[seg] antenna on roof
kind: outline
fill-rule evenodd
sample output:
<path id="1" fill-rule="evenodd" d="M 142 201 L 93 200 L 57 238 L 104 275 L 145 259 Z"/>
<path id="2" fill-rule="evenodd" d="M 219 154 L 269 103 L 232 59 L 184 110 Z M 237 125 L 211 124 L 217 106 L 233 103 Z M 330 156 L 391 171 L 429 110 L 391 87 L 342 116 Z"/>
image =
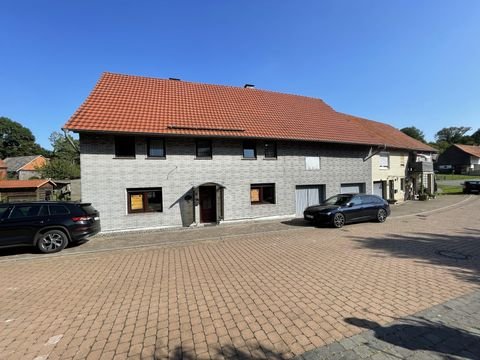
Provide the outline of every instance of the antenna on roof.
<path id="1" fill-rule="evenodd" d="M 174 78 L 170 77 L 169 80 L 178 81 L 182 81 L 178 78 Z"/>
<path id="2" fill-rule="evenodd" d="M 252 84 L 246 84 L 245 83 L 244 88 L 253 88 L 256 86 Z"/>

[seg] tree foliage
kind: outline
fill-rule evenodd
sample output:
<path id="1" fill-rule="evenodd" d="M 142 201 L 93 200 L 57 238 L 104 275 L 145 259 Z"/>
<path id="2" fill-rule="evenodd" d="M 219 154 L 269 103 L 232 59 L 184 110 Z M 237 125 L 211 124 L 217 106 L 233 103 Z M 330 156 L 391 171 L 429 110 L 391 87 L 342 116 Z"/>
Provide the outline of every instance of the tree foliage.
<path id="1" fill-rule="evenodd" d="M 472 129 L 469 127 L 447 127 L 449 128 L 444 128 L 438 131 L 435 136 L 437 143 L 443 141 L 447 142 L 449 144 L 462 144 L 468 141 L 464 135 Z"/>
<path id="2" fill-rule="evenodd" d="M 401 129 L 402 132 L 411 137 L 424 143 L 426 143 L 424 132 L 414 126 L 410 126 L 412 127 L 406 127 Z"/>
<path id="3" fill-rule="evenodd" d="M 79 141 L 68 135 L 68 140 L 61 132 L 54 132 L 50 135 L 49 139 L 52 145 L 53 150 L 50 161 L 43 167 L 39 169 L 39 170 L 44 178 L 62 179 L 72 179 L 80 177 L 80 159 L 78 150 L 79 146 Z"/>
<path id="4" fill-rule="evenodd" d="M 471 136 L 471 137 L 473 140 L 473 141 L 476 145 L 480 145 L 480 128 L 476 130 Z"/>
<path id="5" fill-rule="evenodd" d="M 31 155 L 42 155 L 48 157 L 50 153 L 35 142 L 35 137 L 29 129 L 14 121 L 6 117 L 0 117 L 0 158 Z"/>

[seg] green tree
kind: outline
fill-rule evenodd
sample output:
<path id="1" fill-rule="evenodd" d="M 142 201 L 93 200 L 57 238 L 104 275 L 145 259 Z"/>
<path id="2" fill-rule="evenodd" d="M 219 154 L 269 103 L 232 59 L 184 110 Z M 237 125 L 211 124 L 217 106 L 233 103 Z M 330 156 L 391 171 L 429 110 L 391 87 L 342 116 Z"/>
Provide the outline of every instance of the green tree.
<path id="1" fill-rule="evenodd" d="M 447 127 L 449 128 L 444 128 L 437 132 L 435 136 L 437 142 L 444 141 L 449 144 L 464 143 L 469 140 L 465 138 L 464 134 L 472 129 L 469 127 Z"/>
<path id="2" fill-rule="evenodd" d="M 476 129 L 478 130 L 474 132 L 471 136 L 473 140 L 476 145 L 480 145 L 480 128 L 478 129 Z"/>
<path id="3" fill-rule="evenodd" d="M 54 132 L 50 135 L 49 139 L 52 145 L 53 150 L 50 161 L 43 167 L 39 169 L 40 172 L 44 178 L 62 179 L 70 179 L 79 178 L 80 174 L 79 141 L 68 134 L 68 138 L 59 132 Z"/>
<path id="4" fill-rule="evenodd" d="M 401 129 L 400 131 L 411 137 L 424 143 L 426 143 L 424 132 L 419 129 L 413 126 L 410 127 L 406 127 Z"/>
<path id="5" fill-rule="evenodd" d="M 60 180 L 80 178 L 80 169 L 79 165 L 67 160 L 56 158 L 58 159 L 52 159 L 43 167 L 39 169 L 40 172 L 43 178 L 50 178 Z"/>
<path id="6" fill-rule="evenodd" d="M 6 117 L 0 117 L 0 158 L 31 155 L 42 155 L 48 157 L 50 153 L 35 142 L 35 137 L 29 129 L 14 121 Z"/>

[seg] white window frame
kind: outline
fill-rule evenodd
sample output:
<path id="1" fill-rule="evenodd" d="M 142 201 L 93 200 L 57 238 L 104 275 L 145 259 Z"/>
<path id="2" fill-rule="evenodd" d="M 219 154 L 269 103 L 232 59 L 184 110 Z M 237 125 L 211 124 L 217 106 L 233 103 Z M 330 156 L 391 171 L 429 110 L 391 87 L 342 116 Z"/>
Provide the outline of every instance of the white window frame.
<path id="1" fill-rule="evenodd" d="M 388 152 L 380 152 L 379 155 L 379 168 L 382 169 L 389 169 L 390 167 L 390 157 Z M 385 160 L 386 158 L 386 162 Z"/>
<path id="2" fill-rule="evenodd" d="M 320 170 L 321 166 L 320 156 L 305 156 L 305 170 L 310 171 Z"/>

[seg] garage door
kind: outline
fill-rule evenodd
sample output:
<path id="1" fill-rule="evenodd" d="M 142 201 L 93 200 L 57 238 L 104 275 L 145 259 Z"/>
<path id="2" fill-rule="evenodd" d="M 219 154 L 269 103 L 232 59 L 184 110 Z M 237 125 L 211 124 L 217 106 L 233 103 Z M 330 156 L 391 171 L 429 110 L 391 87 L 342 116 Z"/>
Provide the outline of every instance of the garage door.
<path id="1" fill-rule="evenodd" d="M 365 184 L 363 183 L 353 183 L 349 184 L 341 184 L 341 186 L 340 193 L 344 194 L 345 193 L 363 193 L 365 190 Z"/>
<path id="2" fill-rule="evenodd" d="M 382 181 L 378 181 L 380 182 L 374 182 L 373 185 L 373 194 L 379 196 L 379 197 L 383 197 L 383 185 Z"/>
<path id="3" fill-rule="evenodd" d="M 302 217 L 304 209 L 309 206 L 318 204 L 325 199 L 325 185 L 303 185 L 301 186 L 296 186 L 296 192 L 295 190 L 296 198 L 296 216 Z"/>

